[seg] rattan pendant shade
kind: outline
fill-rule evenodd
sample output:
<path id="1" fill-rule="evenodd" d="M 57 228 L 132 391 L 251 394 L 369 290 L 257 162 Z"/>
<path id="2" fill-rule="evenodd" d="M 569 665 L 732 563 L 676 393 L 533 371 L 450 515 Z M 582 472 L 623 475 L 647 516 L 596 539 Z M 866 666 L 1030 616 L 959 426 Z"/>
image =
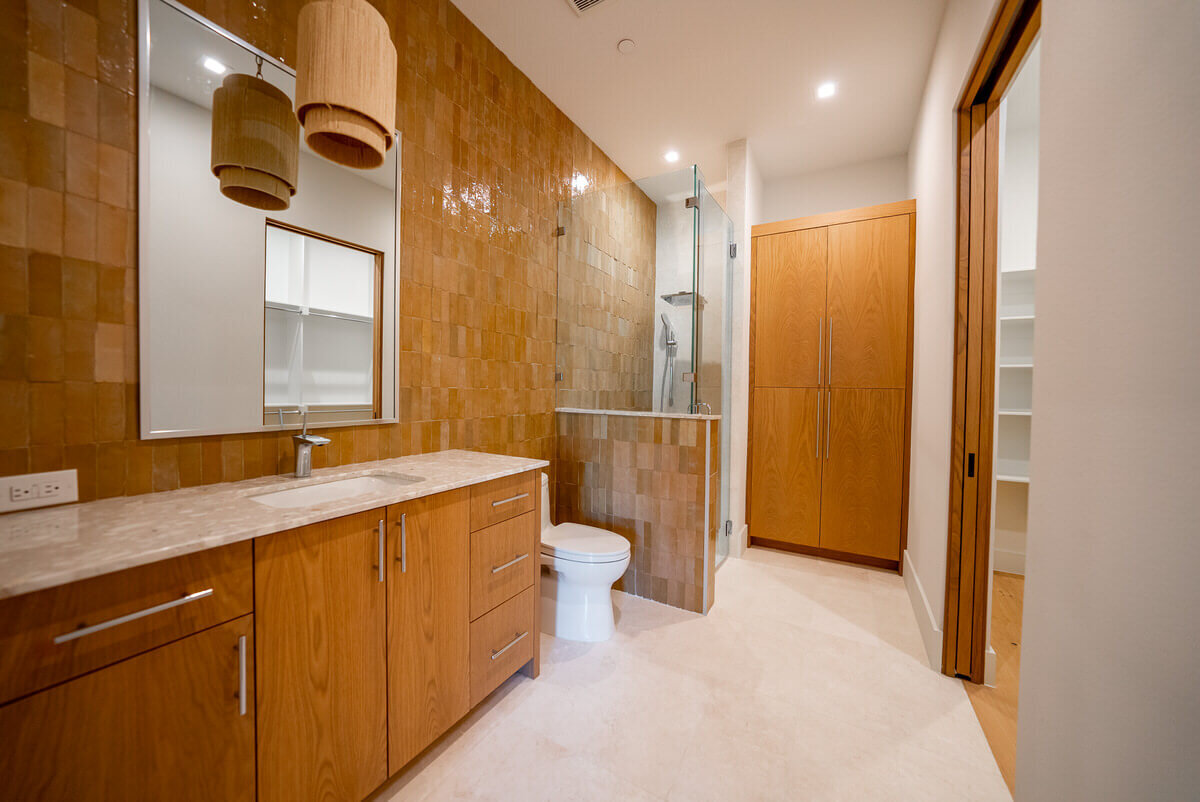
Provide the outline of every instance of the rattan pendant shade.
<path id="1" fill-rule="evenodd" d="M 375 168 L 381 165 L 394 140 L 396 97 L 397 56 L 386 20 L 365 0 L 313 0 L 302 8 L 299 17 L 296 92 L 296 113 L 305 130 L 305 141 L 314 152 L 336 163 L 359 169 Z"/>
<path id="2" fill-rule="evenodd" d="M 299 126 L 287 95 L 263 79 L 243 74 L 230 74 L 213 94 L 211 169 L 220 182 L 220 192 L 232 200 L 254 208 L 275 211 L 287 209 L 297 186 L 299 143 Z"/>

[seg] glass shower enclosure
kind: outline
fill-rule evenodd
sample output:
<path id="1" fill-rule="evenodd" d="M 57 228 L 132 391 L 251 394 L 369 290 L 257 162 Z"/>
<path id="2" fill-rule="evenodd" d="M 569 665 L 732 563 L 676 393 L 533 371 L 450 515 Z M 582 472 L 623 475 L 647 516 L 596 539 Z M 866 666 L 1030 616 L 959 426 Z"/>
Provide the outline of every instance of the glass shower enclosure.
<path id="1" fill-rule="evenodd" d="M 560 383 L 556 407 L 721 415 L 719 427 L 720 490 L 717 547 L 718 565 L 729 553 L 729 536 L 730 354 L 732 337 L 731 294 L 735 240 L 733 224 L 705 182 L 696 165 L 619 186 L 589 190 L 586 179 L 577 176 L 571 201 L 559 207 L 560 234 L 575 226 L 572 258 L 588 260 L 611 283 L 603 288 L 577 286 L 560 263 L 558 295 L 558 372 Z M 624 294 L 641 299 L 652 293 L 653 313 L 645 305 L 620 303 L 598 312 L 616 319 L 616 325 L 607 324 L 604 347 L 596 342 L 598 328 L 587 316 L 598 314 L 590 300 L 596 297 L 617 298 Z M 652 335 L 653 346 L 648 355 L 640 349 L 614 360 L 611 338 L 625 335 L 639 338 Z M 561 381 L 564 369 L 573 374 L 565 386 Z M 567 251 L 560 246 L 560 262 Z"/>

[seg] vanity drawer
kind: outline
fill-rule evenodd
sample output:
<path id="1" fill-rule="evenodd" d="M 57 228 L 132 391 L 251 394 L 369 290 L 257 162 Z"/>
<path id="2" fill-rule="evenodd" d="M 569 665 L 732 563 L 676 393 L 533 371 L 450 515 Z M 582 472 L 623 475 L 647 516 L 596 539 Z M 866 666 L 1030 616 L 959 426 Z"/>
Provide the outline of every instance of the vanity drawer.
<path id="1" fill-rule="evenodd" d="M 538 473 L 534 471 L 494 480 L 471 487 L 471 530 L 475 531 L 534 510 L 538 492 L 537 479 Z"/>
<path id="2" fill-rule="evenodd" d="M 470 561 L 470 618 L 474 620 L 534 584 L 539 568 L 539 556 L 537 551 L 536 512 L 529 512 L 471 534 Z"/>
<path id="3" fill-rule="evenodd" d="M 0 664 L 0 703 L 86 673 L 198 631 L 252 612 L 253 598 L 251 541 L 247 541 L 129 569 L 0 601 L 0 653 L 6 657 Z"/>
<path id="4" fill-rule="evenodd" d="M 526 663 L 533 659 L 536 641 L 535 618 L 536 589 L 531 587 L 470 624 L 470 661 L 471 705 L 475 706 Z"/>

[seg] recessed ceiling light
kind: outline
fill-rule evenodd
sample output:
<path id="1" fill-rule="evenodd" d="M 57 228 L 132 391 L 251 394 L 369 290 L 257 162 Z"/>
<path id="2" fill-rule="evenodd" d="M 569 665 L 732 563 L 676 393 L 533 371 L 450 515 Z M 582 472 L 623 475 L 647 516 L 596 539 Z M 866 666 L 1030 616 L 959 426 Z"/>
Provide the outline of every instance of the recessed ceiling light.
<path id="1" fill-rule="evenodd" d="M 824 82 L 817 87 L 817 97 L 820 99 L 826 99 L 832 97 L 836 94 L 836 84 L 833 82 Z"/>
<path id="2" fill-rule="evenodd" d="M 205 56 L 202 62 L 203 66 L 208 70 L 219 75 L 223 74 L 227 71 L 227 67 L 219 61 L 211 57 Z"/>
<path id="3" fill-rule="evenodd" d="M 634 51 L 636 47 L 636 43 L 632 39 L 624 38 L 618 42 L 617 47 L 618 51 L 622 54 L 628 54 Z"/>
<path id="4" fill-rule="evenodd" d="M 680 157 L 678 152 L 674 150 L 668 150 L 664 155 L 665 160 L 670 163 L 674 163 L 678 161 Z"/>

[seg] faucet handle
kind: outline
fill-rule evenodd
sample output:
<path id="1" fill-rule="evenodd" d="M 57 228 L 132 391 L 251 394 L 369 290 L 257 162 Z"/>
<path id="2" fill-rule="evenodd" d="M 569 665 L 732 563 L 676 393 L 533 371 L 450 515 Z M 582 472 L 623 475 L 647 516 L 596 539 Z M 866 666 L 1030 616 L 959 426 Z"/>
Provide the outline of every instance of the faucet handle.
<path id="1" fill-rule="evenodd" d="M 305 444 L 312 446 L 322 446 L 330 443 L 332 441 L 329 438 L 313 434 L 300 434 L 298 435 L 293 435 L 293 439 L 296 443 Z"/>

